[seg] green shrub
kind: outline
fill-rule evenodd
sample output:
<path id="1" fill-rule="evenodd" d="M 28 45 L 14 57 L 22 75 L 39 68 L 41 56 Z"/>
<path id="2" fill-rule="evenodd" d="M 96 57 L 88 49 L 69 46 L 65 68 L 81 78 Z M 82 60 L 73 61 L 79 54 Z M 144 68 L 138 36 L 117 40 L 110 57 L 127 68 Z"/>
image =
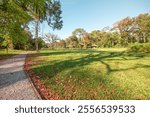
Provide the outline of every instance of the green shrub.
<path id="1" fill-rule="evenodd" d="M 129 49 L 129 51 L 140 52 L 150 52 L 150 43 L 134 43 L 136 44 L 132 44 Z"/>

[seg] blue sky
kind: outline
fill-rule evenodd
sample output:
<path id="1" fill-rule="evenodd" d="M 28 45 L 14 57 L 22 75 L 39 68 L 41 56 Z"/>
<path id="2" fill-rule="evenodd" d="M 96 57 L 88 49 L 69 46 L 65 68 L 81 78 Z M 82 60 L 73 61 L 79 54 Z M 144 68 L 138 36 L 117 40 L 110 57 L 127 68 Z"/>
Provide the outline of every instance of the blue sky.
<path id="1" fill-rule="evenodd" d="M 49 27 L 45 24 L 44 25 L 44 33 L 46 33 L 50 32 L 58 35 L 60 38 L 64 39 L 72 34 L 73 31 L 77 28 L 83 28 L 88 32 L 90 32 L 94 30 L 99 30 L 105 27 L 109 26 L 111 27 L 115 22 L 120 20 L 126 17 L 133 17 L 138 15 L 141 13 L 150 13 L 150 0 L 60 0 L 62 6 L 62 10 L 63 28 L 59 31 L 56 30 L 54 31 Z"/>

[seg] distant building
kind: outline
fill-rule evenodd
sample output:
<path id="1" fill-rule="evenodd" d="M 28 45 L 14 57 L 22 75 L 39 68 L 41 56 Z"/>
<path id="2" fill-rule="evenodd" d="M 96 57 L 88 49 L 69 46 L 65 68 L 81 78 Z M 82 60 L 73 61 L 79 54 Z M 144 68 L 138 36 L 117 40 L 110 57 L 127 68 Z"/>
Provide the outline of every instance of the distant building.
<path id="1" fill-rule="evenodd" d="M 74 47 L 72 46 L 74 45 L 70 44 L 66 47 L 70 49 Z"/>
<path id="2" fill-rule="evenodd" d="M 96 44 L 92 44 L 92 48 L 97 48 L 98 46 Z"/>

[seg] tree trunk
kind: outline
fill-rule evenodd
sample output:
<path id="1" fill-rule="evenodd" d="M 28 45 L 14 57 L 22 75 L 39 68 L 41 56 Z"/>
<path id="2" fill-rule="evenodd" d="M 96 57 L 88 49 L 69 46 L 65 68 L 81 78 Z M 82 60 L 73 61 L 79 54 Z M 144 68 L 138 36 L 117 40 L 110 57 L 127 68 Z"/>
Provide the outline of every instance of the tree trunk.
<path id="1" fill-rule="evenodd" d="M 9 47 L 7 45 L 6 49 L 7 55 L 8 53 L 8 49 Z"/>
<path id="2" fill-rule="evenodd" d="M 146 38 L 144 37 L 146 37 L 144 33 L 143 34 L 143 42 L 146 43 Z"/>
<path id="3" fill-rule="evenodd" d="M 84 37 L 82 37 L 82 41 L 84 45 L 83 48 L 86 48 L 86 45 Z"/>
<path id="4" fill-rule="evenodd" d="M 39 24 L 39 20 L 38 15 L 35 19 L 35 48 L 38 53 L 38 30 Z"/>

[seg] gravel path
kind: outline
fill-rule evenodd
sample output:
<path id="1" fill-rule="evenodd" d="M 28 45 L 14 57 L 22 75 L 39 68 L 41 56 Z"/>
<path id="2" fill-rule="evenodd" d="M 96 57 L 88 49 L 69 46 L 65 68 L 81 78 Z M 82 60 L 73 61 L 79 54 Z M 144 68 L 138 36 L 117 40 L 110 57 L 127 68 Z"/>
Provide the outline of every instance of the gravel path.
<path id="1" fill-rule="evenodd" d="M 36 100 L 41 99 L 39 95 L 32 84 L 30 80 L 26 74 L 23 69 L 23 67 L 25 60 L 26 54 L 21 54 L 14 56 L 9 59 L 0 61 L 0 99 L 3 100 Z"/>

